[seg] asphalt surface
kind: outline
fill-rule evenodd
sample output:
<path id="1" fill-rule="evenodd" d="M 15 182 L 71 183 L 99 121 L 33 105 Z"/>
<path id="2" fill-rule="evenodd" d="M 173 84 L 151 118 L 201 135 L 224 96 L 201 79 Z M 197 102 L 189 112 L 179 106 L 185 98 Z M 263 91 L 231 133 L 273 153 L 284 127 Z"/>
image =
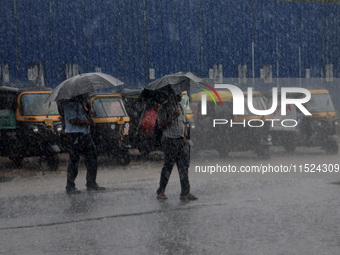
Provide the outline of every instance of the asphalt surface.
<path id="1" fill-rule="evenodd" d="M 27 171 L 33 174 L 0 183 L 0 254 L 175 254 L 336 254 L 340 254 L 340 174 L 335 168 L 340 163 L 339 155 L 328 155 L 318 149 L 299 148 L 295 154 L 286 154 L 282 149 L 272 149 L 272 159 L 266 160 L 259 159 L 254 153 L 231 153 L 230 157 L 222 159 L 213 151 L 201 152 L 191 159 L 190 176 L 192 192 L 200 198 L 196 201 L 187 202 L 178 200 L 180 189 L 177 168 L 175 167 L 166 191 L 169 200 L 161 201 L 156 199 L 156 191 L 162 164 L 161 155 L 157 154 L 147 161 L 136 158 L 126 167 L 117 166 L 112 160 L 103 157 L 99 162 L 98 183 L 107 188 L 104 192 L 86 192 L 85 187 L 85 177 L 86 171 L 82 162 L 76 184 L 82 193 L 78 195 L 66 195 L 65 190 L 67 160 L 62 160 L 58 172 L 42 172 L 38 170 L 37 160 L 26 161 L 24 168 L 19 170 L 13 169 L 6 171 Z M 251 167 L 264 170 L 272 168 L 274 172 L 241 172 L 242 168 Z M 0 175 L 10 168 L 11 162 L 4 160 L 0 163 Z M 228 172 L 212 173 L 212 166 L 224 169 L 235 169 L 233 173 Z M 324 165 L 327 169 L 319 171 L 315 167 Z M 291 172 L 283 172 L 289 168 Z M 275 171 L 282 168 L 282 172 Z"/>

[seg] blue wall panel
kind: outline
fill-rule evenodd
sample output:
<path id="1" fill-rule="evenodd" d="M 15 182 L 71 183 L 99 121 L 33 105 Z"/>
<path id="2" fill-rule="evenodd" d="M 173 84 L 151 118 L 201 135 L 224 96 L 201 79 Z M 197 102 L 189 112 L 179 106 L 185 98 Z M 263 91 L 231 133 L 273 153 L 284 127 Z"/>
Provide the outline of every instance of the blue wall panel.
<path id="1" fill-rule="evenodd" d="M 223 64 L 224 77 L 238 77 L 237 66 L 247 64 L 247 77 L 252 77 L 252 41 L 255 46 L 255 78 L 259 77 L 261 68 L 265 65 L 272 64 L 274 79 L 278 68 L 278 77 L 299 77 L 301 70 L 301 77 L 305 77 L 306 68 L 311 69 L 311 77 L 325 77 L 325 64 L 333 64 L 334 77 L 340 76 L 340 5 L 314 3 L 301 1 L 297 2 L 258 0 L 142 0 L 138 1 L 130 0 L 81 0 L 77 1 L 59 0 L 38 1 L 32 0 L 3 0 L 0 12 L 0 64 L 10 63 L 10 81 L 27 81 L 27 68 L 29 64 L 41 62 L 45 64 L 45 80 L 47 86 L 54 86 L 63 80 L 63 64 L 68 63 L 78 64 L 81 72 L 93 72 L 98 65 L 103 71 L 119 78 L 125 82 L 128 87 L 145 86 L 148 81 L 149 68 L 155 68 L 156 78 L 178 71 L 191 71 L 199 76 L 207 77 L 214 64 Z M 299 58 L 299 46 L 301 50 L 301 62 Z M 19 18 L 16 25 L 15 14 Z"/>
<path id="2" fill-rule="evenodd" d="M 132 41 L 135 41 L 133 51 L 133 57 L 132 61 L 133 67 L 129 75 L 135 78 L 134 79 L 133 83 L 126 85 L 130 87 L 143 86 L 147 86 L 147 76 L 148 72 L 147 69 L 146 46 L 146 30 L 145 9 L 145 5 L 144 1 L 132 1 L 136 2 L 133 6 L 133 12 L 135 16 L 133 20 L 133 26 Z"/>
<path id="3" fill-rule="evenodd" d="M 85 47 L 83 6 L 82 1 L 66 1 L 52 0 L 52 10 L 54 47 L 55 65 L 56 84 L 60 83 L 63 79 L 63 64 L 68 63 L 75 63 L 79 64 L 80 72 L 84 72 L 86 68 L 85 65 Z"/>
<path id="4" fill-rule="evenodd" d="M 238 65 L 240 64 L 244 65 L 246 63 L 248 72 L 246 77 L 251 77 L 252 55 L 251 45 L 252 43 L 252 31 L 251 14 L 252 2 L 248 0 L 230 0 L 230 27 L 229 31 L 230 39 L 230 61 L 228 74 L 230 74 L 230 77 L 238 77 Z"/>
<path id="5" fill-rule="evenodd" d="M 323 63 L 322 67 L 324 71 L 324 69 L 326 64 L 333 64 L 334 74 L 339 77 L 340 73 L 340 55 L 339 57 L 340 51 L 340 20 L 340 5 L 332 4 L 323 4 L 321 8 L 322 26 L 321 37 L 322 35 L 322 51 Z"/>
<path id="6" fill-rule="evenodd" d="M 320 3 L 301 3 L 301 51 L 302 59 L 301 57 L 302 71 L 302 78 L 306 77 L 306 68 L 310 69 L 310 74 L 312 78 L 320 77 L 321 73 L 321 53 L 322 55 L 321 46 L 321 38 L 320 33 L 321 29 L 320 10 Z"/>
<path id="7" fill-rule="evenodd" d="M 145 86 L 146 82 L 146 60 L 145 35 L 144 12 L 144 1 L 133 1 L 119 0 L 117 3 L 117 21 L 118 49 L 117 47 L 119 66 L 119 78 L 124 81 L 127 87 Z"/>
<path id="8" fill-rule="evenodd" d="M 1 34 L 1 43 L 0 47 L 2 48 L 2 54 L 3 58 L 0 61 L 0 63 L 9 64 L 10 78 L 12 82 L 16 82 L 18 78 L 16 55 L 16 37 L 15 14 L 14 0 L 3 0 L 1 8 L 1 18 L 0 16 L 1 21 L 2 31 L 4 31 L 4 34 Z"/>
<path id="9" fill-rule="evenodd" d="M 299 7 L 298 9 L 299 2 L 287 2 L 279 1 L 277 4 L 278 16 L 277 14 L 278 24 L 277 30 L 278 32 L 279 72 L 279 77 L 299 77 Z"/>
<path id="10" fill-rule="evenodd" d="M 52 75 L 51 55 L 50 21 L 49 14 L 49 2 L 42 2 L 42 3 L 32 0 L 22 0 L 17 2 L 18 32 L 19 57 L 20 79 L 23 83 L 28 81 L 27 73 L 29 64 L 42 62 L 45 66 L 45 77 L 46 85 L 50 84 Z M 44 13 L 47 15 L 40 15 Z"/>
<path id="11" fill-rule="evenodd" d="M 230 49 L 229 44 L 229 35 L 228 31 L 229 27 L 229 1 L 219 0 L 208 0 L 202 2 L 202 16 L 203 34 L 202 39 L 203 45 L 203 74 L 206 75 L 209 73 L 209 69 L 212 69 L 215 63 L 217 65 L 222 64 L 224 68 L 224 76 L 228 76 L 228 70 L 227 66 L 229 65 L 230 59 L 229 53 Z"/>
<path id="12" fill-rule="evenodd" d="M 272 65 L 272 75 L 274 79 L 277 75 L 276 76 L 277 62 L 277 58 L 276 43 L 278 22 L 277 21 L 277 16 L 276 1 L 256 0 L 254 3 L 254 22 L 255 26 L 254 33 L 254 39 L 255 47 L 254 45 L 255 65 L 255 77 L 258 78 L 260 77 L 260 69 L 265 65 Z"/>
<path id="13" fill-rule="evenodd" d="M 116 76 L 118 75 L 117 60 L 117 54 L 116 47 L 117 43 L 116 36 L 116 25 L 115 2 L 113 1 L 108 2 L 107 5 L 102 5 L 100 0 L 93 0 L 89 1 L 86 1 L 86 31 L 87 53 L 87 59 L 88 63 L 87 70 L 89 72 L 95 71 L 95 67 L 101 67 L 103 72 Z"/>
<path id="14" fill-rule="evenodd" d="M 33 29 L 37 24 L 32 25 L 32 21 L 35 18 L 33 12 L 32 15 L 30 9 L 31 1 L 17 1 L 18 34 L 19 56 L 19 60 L 20 80 L 23 82 L 27 82 L 27 71 L 25 72 L 25 68 L 27 70 L 27 66 L 29 62 L 34 62 L 34 55 L 37 50 L 36 40 Z"/>
<path id="15" fill-rule="evenodd" d="M 175 30 L 174 23 L 173 8 L 172 1 L 163 0 L 159 1 L 148 0 L 146 8 L 147 12 L 147 28 L 148 62 L 148 68 L 155 68 L 155 77 L 156 79 L 167 74 L 176 72 L 175 46 L 177 35 L 177 31 Z"/>
<path id="16" fill-rule="evenodd" d="M 204 75 L 201 69 L 202 65 L 201 56 L 201 43 L 200 10 L 200 0 L 189 0 L 185 1 L 179 0 L 174 0 L 175 14 L 176 48 L 177 71 L 190 71 L 194 73 L 199 76 Z"/>

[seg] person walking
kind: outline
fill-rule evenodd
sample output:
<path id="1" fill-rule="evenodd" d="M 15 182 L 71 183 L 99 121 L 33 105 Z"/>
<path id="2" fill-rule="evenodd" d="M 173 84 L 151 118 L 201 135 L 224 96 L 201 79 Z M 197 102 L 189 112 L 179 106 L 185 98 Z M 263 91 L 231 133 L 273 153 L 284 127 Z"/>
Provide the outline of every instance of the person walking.
<path id="1" fill-rule="evenodd" d="M 96 149 L 90 134 L 90 126 L 95 125 L 94 121 L 90 117 L 90 112 L 88 106 L 86 106 L 87 100 L 87 95 L 80 95 L 69 100 L 63 105 L 64 111 L 65 132 L 68 140 L 69 158 L 67 172 L 66 194 L 77 194 L 81 192 L 75 187 L 75 180 L 78 174 L 78 170 L 80 155 L 84 155 L 87 170 L 86 179 L 86 186 L 88 191 L 101 191 L 106 189 L 100 186 L 96 183 L 97 169 L 97 158 Z"/>
<path id="2" fill-rule="evenodd" d="M 159 126 L 163 133 L 161 141 L 162 147 L 164 154 L 164 164 L 161 171 L 159 187 L 156 193 L 158 199 L 167 199 L 167 197 L 164 193 L 174 165 L 176 162 L 178 170 L 181 186 L 180 200 L 194 200 L 198 199 L 196 196 L 190 193 L 190 186 L 188 174 L 188 170 L 190 162 L 190 149 L 186 136 L 189 123 L 182 106 L 180 103 L 183 95 L 180 93 L 166 103 L 162 105 L 158 112 L 158 120 Z"/>

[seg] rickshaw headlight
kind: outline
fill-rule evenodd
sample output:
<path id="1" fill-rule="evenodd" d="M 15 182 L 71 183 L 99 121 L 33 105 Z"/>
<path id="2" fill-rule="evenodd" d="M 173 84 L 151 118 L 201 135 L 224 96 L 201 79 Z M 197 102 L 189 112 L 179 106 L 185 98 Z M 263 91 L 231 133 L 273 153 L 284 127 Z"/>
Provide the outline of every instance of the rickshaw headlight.
<path id="1" fill-rule="evenodd" d="M 195 123 L 191 118 L 189 121 L 190 128 L 195 128 Z"/>
<path id="2" fill-rule="evenodd" d="M 56 130 L 58 131 L 56 132 L 61 132 L 62 130 L 62 126 L 61 125 L 57 125 Z"/>
<path id="3" fill-rule="evenodd" d="M 334 125 L 338 126 L 340 124 L 338 123 L 340 122 L 336 121 L 335 120 Z"/>
<path id="4" fill-rule="evenodd" d="M 33 126 L 33 128 L 32 128 L 34 133 L 38 133 L 39 132 L 39 128 L 37 126 Z"/>
<path id="5" fill-rule="evenodd" d="M 319 120 L 317 123 L 318 126 L 321 126 L 322 124 Z"/>
<path id="6" fill-rule="evenodd" d="M 270 142 L 272 141 L 272 139 L 271 135 L 268 135 L 267 137 L 267 141 Z"/>

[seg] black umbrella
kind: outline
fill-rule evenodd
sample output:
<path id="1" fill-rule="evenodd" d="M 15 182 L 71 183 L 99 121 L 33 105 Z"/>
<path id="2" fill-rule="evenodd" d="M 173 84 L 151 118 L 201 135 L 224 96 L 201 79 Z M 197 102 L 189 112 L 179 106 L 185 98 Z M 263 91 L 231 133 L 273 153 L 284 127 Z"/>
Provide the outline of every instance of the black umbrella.
<path id="1" fill-rule="evenodd" d="M 124 83 L 116 78 L 107 74 L 96 72 L 92 73 L 87 73 L 74 76 L 64 81 L 57 86 L 52 92 L 50 96 L 46 99 L 45 103 L 53 101 L 65 100 L 70 99 L 79 95 L 86 94 L 98 90 L 123 85 Z"/>
<path id="2" fill-rule="evenodd" d="M 146 87 L 144 89 L 141 94 L 141 98 L 144 100 L 153 100 L 159 103 L 163 103 L 171 97 L 171 95 L 176 95 L 188 90 L 202 82 L 202 79 L 190 72 L 179 72 L 174 74 L 166 75 L 152 82 Z"/>
<path id="3" fill-rule="evenodd" d="M 144 102 L 144 111 L 147 107 L 147 105 L 159 104 L 163 104 L 167 109 L 167 110 L 170 115 L 177 111 L 177 100 L 175 96 L 196 86 L 203 80 L 201 79 L 190 72 L 179 72 L 174 74 L 166 75 L 152 82 L 146 87 L 143 90 L 139 98 Z"/>

